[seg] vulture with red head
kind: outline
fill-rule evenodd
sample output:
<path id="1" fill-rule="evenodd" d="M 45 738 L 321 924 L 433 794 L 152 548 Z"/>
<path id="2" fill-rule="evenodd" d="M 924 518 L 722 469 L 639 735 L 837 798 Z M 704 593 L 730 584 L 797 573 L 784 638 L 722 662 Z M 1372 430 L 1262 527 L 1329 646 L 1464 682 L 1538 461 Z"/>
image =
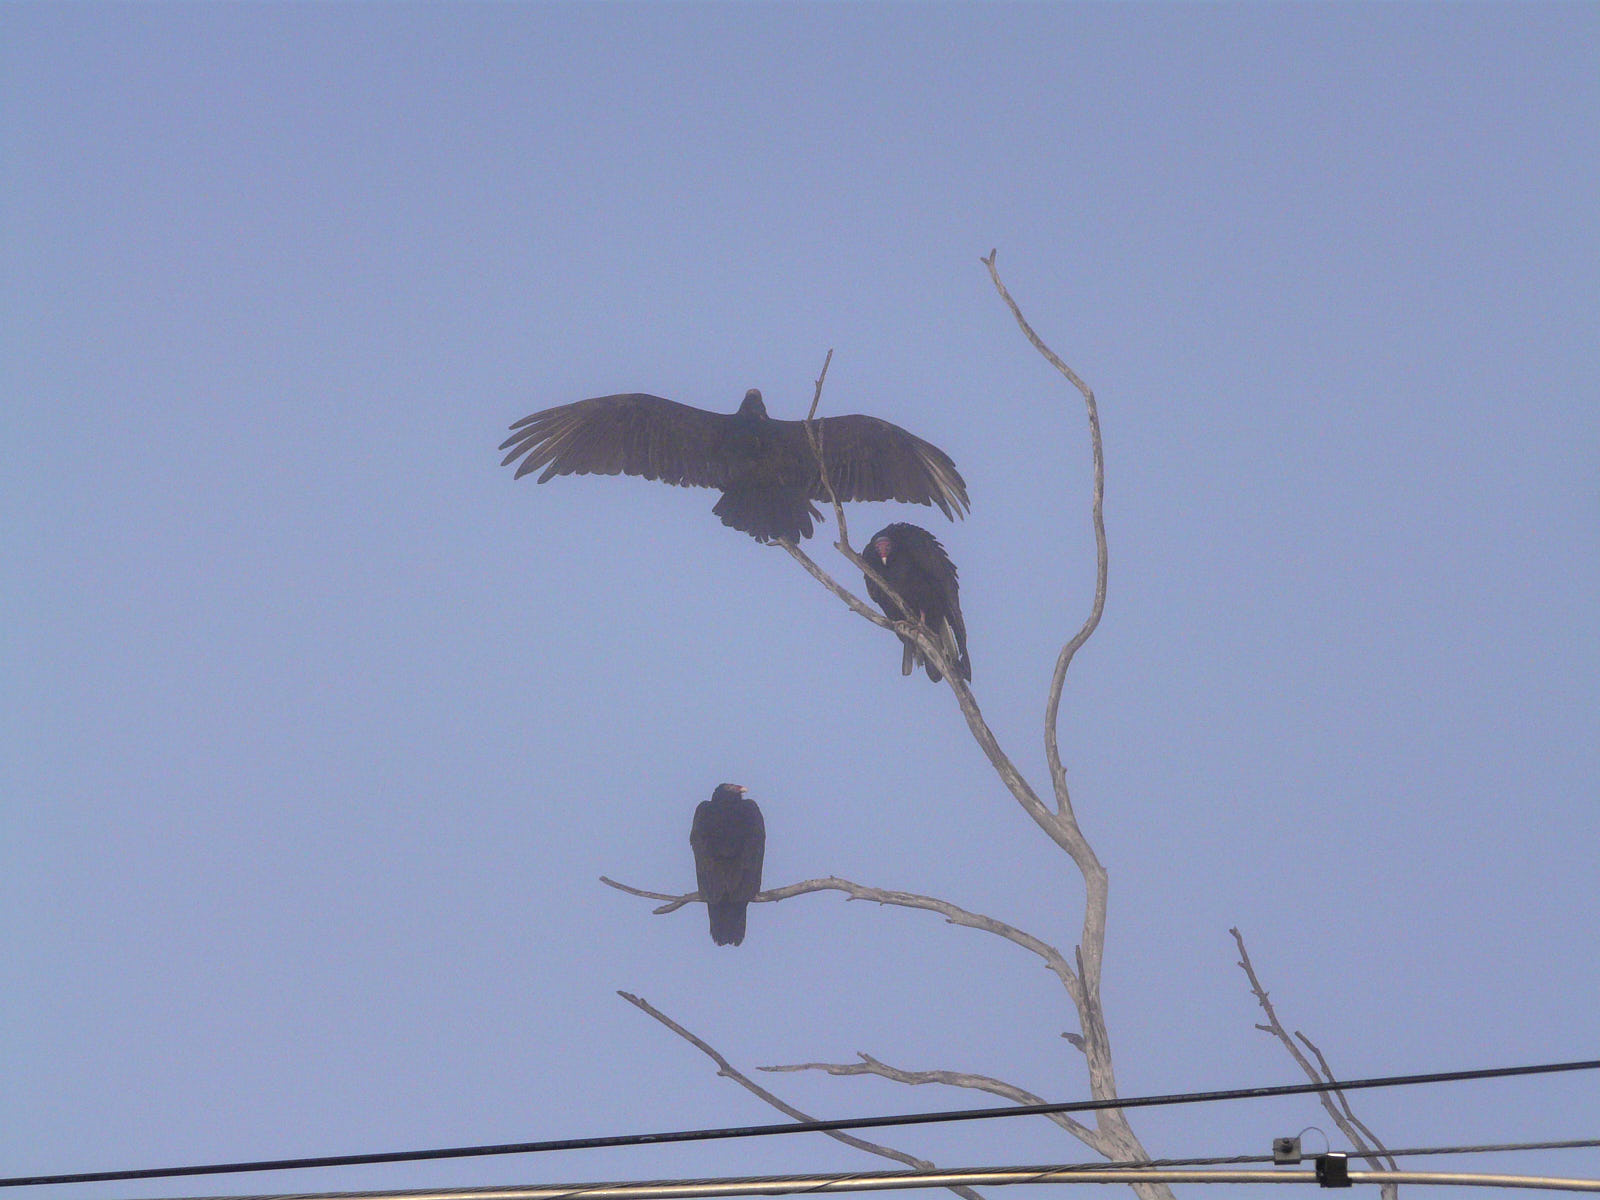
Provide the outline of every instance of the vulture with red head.
<path id="1" fill-rule="evenodd" d="M 735 414 L 714 413 L 648 394 L 623 394 L 593 398 L 535 413 L 512 425 L 502 466 L 520 459 L 516 478 L 538 470 L 541 484 L 558 475 L 627 474 L 674 485 L 718 488 L 723 494 L 712 510 L 726 524 L 764 543 L 781 540 L 797 543 L 813 533 L 813 520 L 822 518 L 814 504 L 829 497 L 802 421 L 769 418 L 758 390 L 750 389 Z M 939 448 L 886 421 L 863 414 L 817 417 L 815 424 L 834 491 L 840 501 L 895 501 L 934 505 L 954 520 L 970 507 L 964 482 L 951 459 Z"/>
<path id="2" fill-rule="evenodd" d="M 928 531 L 913 524 L 894 522 L 869 538 L 863 556 L 913 611 L 909 619 L 883 588 L 866 575 L 865 585 L 870 597 L 891 620 L 921 619 L 963 679 L 971 680 L 965 628 L 960 608 L 957 570 L 937 539 Z M 902 675 L 910 675 L 916 665 L 923 665 L 931 681 L 937 682 L 943 677 L 938 667 L 921 652 L 911 638 L 899 634 L 903 644 Z"/>

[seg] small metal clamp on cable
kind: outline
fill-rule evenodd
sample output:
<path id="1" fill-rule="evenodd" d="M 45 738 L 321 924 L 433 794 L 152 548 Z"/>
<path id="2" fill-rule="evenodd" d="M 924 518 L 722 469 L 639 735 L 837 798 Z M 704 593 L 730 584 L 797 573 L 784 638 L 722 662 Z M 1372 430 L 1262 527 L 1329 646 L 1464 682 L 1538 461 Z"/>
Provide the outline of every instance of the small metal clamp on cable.
<path id="1" fill-rule="evenodd" d="M 1313 1124 L 1305 1127 L 1294 1137 L 1275 1137 L 1272 1143 L 1273 1161 L 1275 1165 L 1297 1165 L 1307 1156 L 1302 1149 L 1302 1138 L 1308 1132 L 1315 1131 L 1324 1138 L 1324 1154 L 1331 1150 L 1325 1131 Z"/>
<path id="2" fill-rule="evenodd" d="M 1317 1156 L 1315 1160 L 1315 1177 L 1319 1185 L 1324 1188 L 1348 1188 L 1352 1186 L 1348 1171 L 1348 1155 L 1337 1152 L 1329 1152 Z"/>

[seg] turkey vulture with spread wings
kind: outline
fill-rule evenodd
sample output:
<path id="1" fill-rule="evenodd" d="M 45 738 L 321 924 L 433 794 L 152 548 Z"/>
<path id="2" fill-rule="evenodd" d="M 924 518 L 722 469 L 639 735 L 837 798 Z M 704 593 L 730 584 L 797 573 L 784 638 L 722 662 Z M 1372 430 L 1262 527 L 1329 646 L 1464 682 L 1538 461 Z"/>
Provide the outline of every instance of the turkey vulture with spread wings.
<path id="1" fill-rule="evenodd" d="M 515 423 L 501 449 L 509 451 L 502 465 L 521 459 L 516 478 L 543 468 L 538 483 L 566 474 L 635 475 L 673 485 L 717 488 L 724 494 L 712 510 L 725 524 L 765 543 L 780 539 L 796 542 L 813 534 L 813 520 L 822 518 L 813 503 L 829 498 L 802 422 L 768 417 L 759 390 L 750 389 L 736 414 L 714 413 L 648 394 L 623 394 L 593 398 L 535 413 Z M 821 417 L 815 422 L 831 480 L 840 501 L 897 501 L 935 505 L 952 520 L 969 508 L 966 485 L 949 457 L 935 446 L 886 421 L 862 414 Z"/>
<path id="2" fill-rule="evenodd" d="M 710 935 L 717 945 L 740 945 L 745 937 L 747 904 L 760 891 L 765 839 L 764 819 L 755 801 L 747 797 L 744 786 L 724 783 L 717 786 L 711 799 L 697 805 L 690 837 L 695 859 L 697 887 L 708 908 Z"/>
<path id="3" fill-rule="evenodd" d="M 864 557 L 922 620 L 963 679 L 972 679 L 964 623 L 960 609 L 957 570 L 934 535 L 915 525 L 897 522 L 883 528 L 868 541 Z M 923 664 L 931 681 L 938 682 L 943 677 L 936 665 L 920 652 L 911 638 L 899 635 L 903 644 L 902 675 L 911 675 L 916 664 Z M 901 609 L 870 576 L 863 576 L 868 594 L 891 620 L 906 620 Z"/>

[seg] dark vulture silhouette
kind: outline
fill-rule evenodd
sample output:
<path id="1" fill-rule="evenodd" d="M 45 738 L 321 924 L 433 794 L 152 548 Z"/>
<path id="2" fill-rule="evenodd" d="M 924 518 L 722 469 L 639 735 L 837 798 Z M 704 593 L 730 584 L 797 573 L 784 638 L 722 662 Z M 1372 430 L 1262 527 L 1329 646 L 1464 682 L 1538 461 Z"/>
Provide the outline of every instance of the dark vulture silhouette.
<path id="1" fill-rule="evenodd" d="M 765 840 L 764 819 L 755 801 L 747 797 L 743 786 L 725 783 L 716 787 L 710 800 L 701 802 L 696 809 L 689 839 L 694 853 L 698 891 L 707 905 L 711 938 L 718 945 L 740 945 L 746 934 L 746 906 L 760 890 Z"/>
<path id="2" fill-rule="evenodd" d="M 958 664 L 959 673 L 964 680 L 971 680 L 971 667 L 967 651 L 965 627 L 960 608 L 957 570 L 936 538 L 926 530 L 913 524 L 894 522 L 869 539 L 863 555 L 931 630 L 935 639 L 941 641 L 946 658 Z M 920 652 L 911 638 L 900 635 L 903 646 L 902 673 L 909 676 L 917 663 L 925 667 L 929 678 L 936 683 L 942 678 L 940 670 Z M 908 620 L 882 587 L 867 576 L 864 581 L 870 597 L 891 620 Z"/>
<path id="3" fill-rule="evenodd" d="M 566 474 L 634 475 L 674 485 L 719 488 L 723 494 L 712 510 L 725 524 L 765 542 L 781 539 L 796 542 L 813 534 L 813 519 L 822 519 L 814 503 L 828 498 L 802 421 L 769 418 L 758 390 L 750 389 L 735 414 L 714 413 L 648 394 L 623 394 L 593 398 L 535 413 L 513 424 L 502 466 L 521 458 L 516 477 L 542 469 L 538 483 Z M 863 415 L 818 417 L 816 424 L 831 480 L 840 501 L 897 501 L 935 505 L 951 520 L 969 509 L 966 485 L 949 457 L 935 446 L 886 421 Z"/>

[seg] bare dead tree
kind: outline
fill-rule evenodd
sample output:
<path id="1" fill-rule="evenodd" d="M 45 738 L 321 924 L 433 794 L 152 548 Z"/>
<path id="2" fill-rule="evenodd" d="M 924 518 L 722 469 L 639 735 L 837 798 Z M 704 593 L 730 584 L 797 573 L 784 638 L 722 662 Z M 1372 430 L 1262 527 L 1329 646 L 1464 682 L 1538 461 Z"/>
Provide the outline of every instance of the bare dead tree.
<path id="1" fill-rule="evenodd" d="M 1097 1101 L 1117 1098 L 1111 1043 L 1101 999 L 1109 879 L 1076 817 L 1058 744 L 1059 712 L 1067 670 L 1102 618 L 1107 593 L 1108 553 L 1103 513 L 1104 461 L 1098 410 L 1093 391 L 1036 334 L 1000 278 L 994 251 L 983 260 L 994 286 L 1028 340 L 1080 395 L 1086 409 L 1092 458 L 1091 518 L 1096 542 L 1095 590 L 1089 613 L 1058 654 L 1044 709 L 1044 745 L 1052 799 L 1047 803 L 1013 762 L 987 723 L 969 686 L 945 655 L 942 644 L 920 620 L 890 621 L 844 587 L 795 543 L 778 543 L 812 576 L 861 618 L 910 637 L 940 670 L 974 738 L 1004 786 L 1033 821 L 1073 861 L 1084 887 L 1083 917 L 1078 942 L 1070 958 L 1043 939 L 990 916 L 968 911 L 939 898 L 869 886 L 836 877 L 809 880 L 760 893 L 755 902 L 776 902 L 819 891 L 839 891 L 854 899 L 937 913 L 951 923 L 989 933 L 1042 958 L 1065 990 L 1078 1018 L 1079 1032 L 1064 1035 L 1084 1055 L 1090 1093 Z M 807 1063 L 765 1068 L 774 1071 L 818 1070 L 837 1075 L 874 1075 L 910 1085 L 932 1083 L 983 1091 L 1022 1103 L 1038 1102 L 1035 1095 L 1006 1081 L 958 1071 L 904 1071 L 862 1053 L 856 1063 Z M 815 419 L 831 355 L 830 350 L 817 379 L 805 426 L 838 527 L 837 552 L 898 602 L 903 599 L 850 544 L 847 519 L 826 468 L 827 447 Z M 1061 1115 L 1056 1122 L 1100 1156 L 1116 1161 L 1149 1159 L 1120 1108 L 1099 1109 L 1092 1125 Z M 635 997 L 626 997 L 717 1061 L 720 1069 L 785 1113 L 795 1111 L 736 1072 L 719 1053 Z M 666 901 L 654 911 L 665 914 L 699 899 L 698 894 L 652 893 L 604 878 L 608 885 L 642 897 Z M 1143 1200 L 1169 1200 L 1171 1193 L 1164 1184 L 1131 1183 Z M 900 603 L 900 612 L 914 612 L 912 606 Z M 874 1153 L 897 1154 L 879 1146 Z"/>
<path id="2" fill-rule="evenodd" d="M 970 688 L 944 652 L 944 645 L 921 620 L 890 621 L 847 589 L 794 543 L 778 543 L 814 578 L 861 618 L 912 639 L 939 671 L 953 694 L 973 737 L 1006 788 L 1037 826 L 1070 857 L 1084 883 L 1084 910 L 1079 939 L 1071 960 L 1052 944 L 1009 923 L 932 896 L 872 886 L 833 876 L 801 881 L 758 893 L 753 902 L 777 902 L 813 893 L 840 892 L 850 899 L 939 914 L 948 923 L 996 936 L 1040 958 L 1064 988 L 1077 1014 L 1080 1032 L 1061 1034 L 1085 1056 L 1090 1095 L 1103 1102 L 1117 1097 L 1110 1040 L 1100 994 L 1109 889 L 1108 875 L 1078 824 L 1058 746 L 1059 713 L 1067 670 L 1100 622 L 1107 594 L 1108 554 L 1103 514 L 1104 460 L 1098 409 L 1092 390 L 1038 337 L 1000 278 L 993 250 L 983 261 L 995 287 L 1029 342 L 1080 394 L 1085 404 L 1092 456 L 1091 518 L 1096 542 L 1095 591 L 1089 614 L 1058 654 L 1045 705 L 1044 742 L 1053 803 L 1047 805 L 1013 762 L 989 727 Z M 1238 929 L 1232 929 L 1245 973 L 1269 1023 L 1256 1026 L 1276 1037 L 1312 1081 L 1331 1085 L 1319 1097 L 1335 1122 L 1373 1169 L 1397 1169 L 1378 1138 L 1356 1117 L 1320 1049 L 1303 1034 L 1286 1032 L 1255 972 Z M 1044 1103 L 1036 1093 L 991 1076 L 946 1069 L 911 1070 L 892 1066 L 860 1051 L 854 1063 L 810 1062 L 761 1067 L 766 1072 L 818 1071 L 837 1076 L 872 1076 L 911 1086 L 934 1084 L 984 1092 L 1023 1106 Z M 908 613 L 915 611 L 850 543 L 847 519 L 827 470 L 827 448 L 816 415 L 832 353 L 827 351 L 804 426 L 840 533 L 834 548 Z M 1120 1108 L 1099 1109 L 1091 1126 L 1065 1113 L 1048 1115 L 1058 1126 L 1109 1161 L 1151 1162 Z M 710 1057 L 724 1075 L 797 1121 L 809 1118 L 734 1067 L 721 1053 L 642 999 L 624 992 L 622 996 Z M 662 916 L 703 898 L 698 894 L 649 891 L 602 877 L 602 883 L 638 897 L 663 901 L 653 912 Z M 867 1152 L 926 1168 L 933 1164 L 892 1148 L 835 1132 L 829 1135 Z M 1165 1183 L 1129 1182 L 1142 1200 L 1171 1200 Z M 1384 1184 L 1384 1200 L 1396 1200 L 1397 1186 Z M 979 1200 L 969 1188 L 955 1188 L 967 1200 Z M 1316 1057 L 1314 1067 L 1295 1039 Z"/>

